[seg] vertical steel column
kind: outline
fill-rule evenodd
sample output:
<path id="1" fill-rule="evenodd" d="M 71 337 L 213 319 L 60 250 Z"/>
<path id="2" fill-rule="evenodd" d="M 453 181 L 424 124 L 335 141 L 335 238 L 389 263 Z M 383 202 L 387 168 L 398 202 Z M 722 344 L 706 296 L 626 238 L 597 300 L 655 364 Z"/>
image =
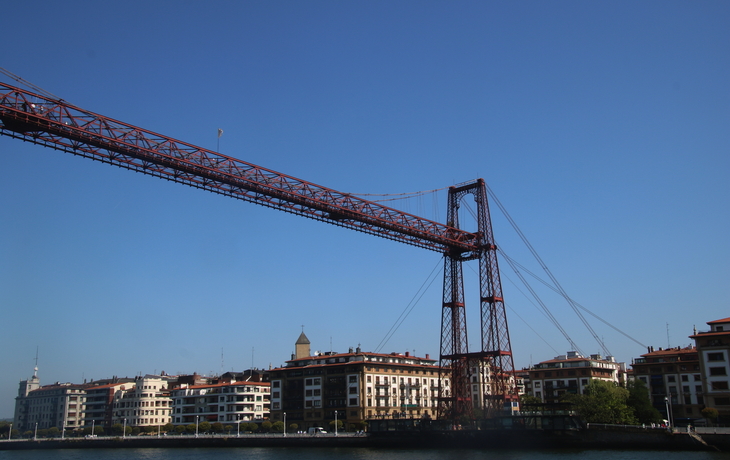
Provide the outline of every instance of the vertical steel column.
<path id="1" fill-rule="evenodd" d="M 486 185 L 482 179 L 478 179 L 473 189 L 477 206 L 479 245 L 479 255 L 480 293 L 482 347 L 482 356 L 488 360 L 487 370 L 489 375 L 483 381 L 488 383 L 484 396 L 485 416 L 499 415 L 505 408 L 505 404 L 517 400 L 516 382 L 514 376 L 514 366 L 497 258 L 497 248 L 494 240 L 487 198 Z"/>
<path id="2" fill-rule="evenodd" d="M 446 394 L 443 384 L 439 388 L 439 418 L 450 420 L 455 423 L 473 419 L 473 413 L 469 390 L 468 343 L 463 281 L 462 262 L 462 254 L 451 249 L 444 254 L 444 275 L 440 359 L 440 367 L 441 381 L 448 373 L 450 381 L 450 393 Z M 459 222 L 458 211 L 462 194 L 457 192 L 455 187 L 450 187 L 449 192 L 447 218 L 447 225 L 454 228 L 459 228 Z"/>
<path id="3" fill-rule="evenodd" d="M 449 251 L 445 253 L 440 362 L 442 378 L 449 373 L 451 391 L 448 395 L 441 386 L 439 392 L 439 418 L 461 423 L 466 419 L 472 420 L 474 412 L 470 394 L 470 370 L 474 366 L 481 375 L 484 416 L 494 416 L 504 412 L 505 404 L 517 398 L 514 376 L 514 367 L 497 259 L 487 199 L 486 184 L 480 179 L 473 183 L 449 188 L 447 225 L 459 229 L 458 212 L 462 198 L 469 194 L 473 195 L 477 209 L 477 235 L 476 249 L 472 252 Z M 468 349 L 462 266 L 463 261 L 479 259 L 481 330 L 481 351 L 469 353 Z"/>

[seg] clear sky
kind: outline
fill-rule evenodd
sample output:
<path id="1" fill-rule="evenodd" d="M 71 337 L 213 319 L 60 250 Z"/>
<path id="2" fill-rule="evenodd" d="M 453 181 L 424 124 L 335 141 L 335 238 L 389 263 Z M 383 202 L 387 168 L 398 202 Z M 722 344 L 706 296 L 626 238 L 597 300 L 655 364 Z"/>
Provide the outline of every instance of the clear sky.
<path id="1" fill-rule="evenodd" d="M 220 127 L 220 152 L 346 193 L 393 194 L 438 189 L 483 176 L 571 297 L 640 342 L 657 347 L 689 345 L 693 326 L 730 316 L 730 216 L 730 3 L 722 1 L 562 2 L 321 1 L 71 2 L 5 2 L 0 66 L 82 108 L 215 150 Z M 205 374 L 282 365 L 289 358 L 303 326 L 314 350 L 343 352 L 356 345 L 373 352 L 434 269 L 441 270 L 440 255 L 2 137 L 0 141 L 0 338 L 0 417 L 11 417 L 19 380 L 31 377 L 37 347 L 41 383 L 68 382 L 159 372 Z M 568 343 L 525 296 L 516 275 L 500 262 L 516 367 L 520 368 L 568 352 Z M 439 355 L 441 280 L 438 276 L 382 351 Z M 564 301 L 534 282 L 548 306 L 584 353 L 602 351 Z M 541 271 L 495 206 L 491 208 L 499 247 L 535 273 Z M 595 329 L 618 360 L 629 362 L 647 350 L 589 316 Z M 445 191 L 415 201 L 387 203 L 428 218 L 445 219 Z M 478 347 L 475 265 L 465 268 L 471 346 Z"/>

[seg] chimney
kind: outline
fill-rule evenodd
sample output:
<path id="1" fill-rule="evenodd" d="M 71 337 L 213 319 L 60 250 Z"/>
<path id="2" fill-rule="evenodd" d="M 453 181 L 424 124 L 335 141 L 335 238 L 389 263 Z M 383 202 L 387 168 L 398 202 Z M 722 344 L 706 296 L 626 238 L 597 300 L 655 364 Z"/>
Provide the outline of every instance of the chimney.
<path id="1" fill-rule="evenodd" d="M 405 353 L 405 357 L 409 357 L 410 356 L 410 352 L 406 351 Z"/>

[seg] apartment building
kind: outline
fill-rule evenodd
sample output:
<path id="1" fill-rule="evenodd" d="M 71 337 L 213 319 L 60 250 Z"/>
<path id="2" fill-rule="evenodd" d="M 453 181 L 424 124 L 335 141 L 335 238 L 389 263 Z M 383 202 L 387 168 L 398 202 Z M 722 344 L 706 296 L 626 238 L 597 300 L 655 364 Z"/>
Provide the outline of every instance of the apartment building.
<path id="1" fill-rule="evenodd" d="M 725 318 L 708 322 L 709 331 L 695 333 L 690 337 L 695 341 L 705 397 L 704 404 L 718 410 L 721 419 L 730 422 L 730 318 Z"/>
<path id="2" fill-rule="evenodd" d="M 78 385 L 57 382 L 51 385 L 41 386 L 36 372 L 32 378 L 20 382 L 19 391 L 16 400 L 13 427 L 22 433 L 28 431 L 55 427 L 61 430 L 72 430 L 83 426 L 84 415 L 83 410 L 86 393 L 86 385 Z"/>
<path id="3" fill-rule="evenodd" d="M 238 381 L 213 384 L 199 385 L 183 385 L 172 390 L 171 395 L 173 407 L 172 423 L 176 425 L 186 425 L 202 421 L 229 423 L 235 423 L 245 421 L 261 421 L 268 418 L 270 406 L 270 386 L 269 382 Z"/>
<path id="4" fill-rule="evenodd" d="M 584 390 L 591 380 L 604 380 L 618 384 L 623 381 L 625 370 L 623 363 L 618 363 L 611 357 L 603 358 L 597 354 L 591 355 L 587 358 L 574 351 L 570 351 L 565 355 L 558 356 L 551 360 L 541 362 L 529 369 L 529 384 L 533 395 L 547 403 L 557 403 L 564 394 L 584 394 Z"/>
<path id="5" fill-rule="evenodd" d="M 329 423 L 338 420 L 347 428 L 358 429 L 360 422 L 373 418 L 411 418 L 432 417 L 436 416 L 439 381 L 439 369 L 434 359 L 411 356 L 410 352 L 385 354 L 363 352 L 359 347 L 344 353 L 330 352 L 309 354 L 309 340 L 302 334 L 296 344 L 296 352 L 284 367 L 269 370 L 271 389 L 271 421 L 283 421 L 285 417 L 287 425 L 295 423 L 303 430 L 319 426 L 329 429 Z M 445 390 L 448 391 L 448 380 L 444 380 Z"/>
<path id="6" fill-rule="evenodd" d="M 683 348 L 679 347 L 655 350 L 651 346 L 647 353 L 633 361 L 632 366 L 634 378 L 643 381 L 647 386 L 653 406 L 662 414 L 665 419 L 690 418 L 696 418 L 701 417 L 700 411 L 704 406 L 704 393 L 697 349 L 693 346 Z"/>
<path id="7" fill-rule="evenodd" d="M 121 388 L 114 393 L 112 424 L 122 424 L 128 426 L 140 426 L 138 427 L 164 425 L 171 422 L 172 410 L 172 401 L 168 387 L 169 381 L 174 381 L 175 377 L 150 375 L 146 375 L 142 377 L 137 377 L 129 387 Z"/>

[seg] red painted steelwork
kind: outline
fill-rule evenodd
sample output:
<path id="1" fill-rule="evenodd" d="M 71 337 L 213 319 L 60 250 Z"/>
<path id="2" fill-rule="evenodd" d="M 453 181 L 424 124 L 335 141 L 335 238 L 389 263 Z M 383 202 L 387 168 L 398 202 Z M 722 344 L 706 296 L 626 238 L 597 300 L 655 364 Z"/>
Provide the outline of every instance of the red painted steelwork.
<path id="1" fill-rule="evenodd" d="M 476 235 L 344 193 L 330 189 L 223 155 L 76 107 L 61 100 L 56 100 L 0 82 L 0 135 L 4 135 L 203 189 L 389 239 L 440 252 L 448 250 L 468 254 L 475 250 Z"/>

